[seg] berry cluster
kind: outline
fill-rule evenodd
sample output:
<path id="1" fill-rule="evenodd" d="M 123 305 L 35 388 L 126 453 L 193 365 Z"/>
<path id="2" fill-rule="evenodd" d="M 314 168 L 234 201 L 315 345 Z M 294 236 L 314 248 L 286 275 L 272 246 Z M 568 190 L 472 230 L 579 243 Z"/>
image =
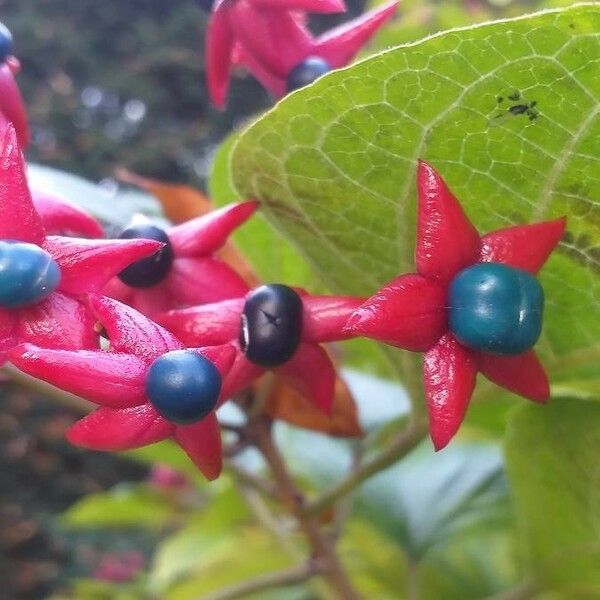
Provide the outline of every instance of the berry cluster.
<path id="1" fill-rule="evenodd" d="M 400 275 L 368 299 L 345 296 L 319 296 L 276 283 L 251 289 L 233 268 L 213 255 L 260 206 L 255 201 L 236 203 L 166 230 L 138 219 L 110 241 L 93 218 L 55 198 L 28 189 L 21 146 L 27 139 L 27 124 L 14 103 L 10 34 L 0 27 L 0 73 L 0 103 L 0 360 L 9 360 L 20 370 L 100 405 L 98 409 L 74 425 L 67 434 L 72 443 L 98 450 L 124 450 L 171 438 L 180 445 L 209 480 L 219 476 L 222 464 L 221 437 L 215 410 L 257 381 L 268 369 L 326 414 L 332 410 L 337 374 L 324 344 L 364 336 L 414 352 L 424 352 L 424 388 L 435 449 L 448 445 L 464 418 L 478 372 L 502 387 L 534 401 L 545 402 L 549 395 L 548 379 L 532 348 L 541 334 L 544 294 L 535 276 L 563 235 L 565 219 L 506 228 L 480 236 L 439 174 L 425 162 L 419 164 L 417 178 L 418 207 L 415 273 Z M 214 7 L 210 43 L 232 54 L 265 73 L 275 46 L 270 34 L 250 36 L 248 27 L 275 34 L 274 18 L 289 40 L 305 40 L 278 53 L 277 78 L 287 73 L 294 84 L 310 78 L 303 68 L 288 70 L 302 48 L 317 48 L 334 66 L 351 54 L 394 9 L 390 4 L 339 33 L 308 43 L 300 10 L 339 10 L 338 0 L 287 0 L 284 10 L 272 0 L 222 0 Z M 224 94 L 223 80 L 212 90 Z M 101 337 L 108 341 L 108 349 L 101 349 Z M 54 234 L 86 236 L 76 239 Z"/>
<path id="2" fill-rule="evenodd" d="M 346 65 L 370 39 L 380 27 L 394 15 L 398 2 L 394 0 L 318 37 L 314 37 L 306 27 L 307 13 L 337 13 L 346 11 L 344 0 L 228 0 L 218 0 L 212 7 L 207 36 L 206 62 L 208 90 L 215 105 L 222 107 L 226 99 L 232 67 L 236 65 L 244 66 L 270 91 L 277 97 L 311 83 L 326 72 Z"/>

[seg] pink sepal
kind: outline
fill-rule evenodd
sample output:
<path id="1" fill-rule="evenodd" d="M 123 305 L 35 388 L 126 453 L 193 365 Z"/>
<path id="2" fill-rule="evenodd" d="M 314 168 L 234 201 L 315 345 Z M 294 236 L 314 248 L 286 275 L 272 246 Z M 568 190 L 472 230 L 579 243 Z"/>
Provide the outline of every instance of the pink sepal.
<path id="1" fill-rule="evenodd" d="M 98 335 L 94 330 L 94 318 L 90 311 L 82 302 L 58 292 L 54 292 L 46 299 L 36 305 L 20 309 L 16 312 L 18 319 L 14 332 L 16 339 L 20 342 L 28 342 L 45 348 L 60 349 L 94 349 L 98 347 Z"/>
<path id="2" fill-rule="evenodd" d="M 447 329 L 446 292 L 443 286 L 416 274 L 406 274 L 398 277 L 382 288 L 359 308 L 349 320 L 346 327 L 356 335 L 364 336 L 412 351 L 425 351 L 430 349 L 440 338 Z"/>
<path id="3" fill-rule="evenodd" d="M 514 393 L 538 403 L 543 403 L 548 401 L 550 397 L 550 388 L 548 379 L 545 370 L 533 350 L 517 356 L 498 356 L 481 353 L 479 368 L 483 375 L 494 383 Z"/>
<path id="4" fill-rule="evenodd" d="M 149 363 L 168 351 L 183 349 L 183 345 L 170 333 L 134 309 L 110 298 L 99 296 L 90 296 L 89 301 L 91 307 L 98 319 L 105 328 L 109 338 L 111 347 L 115 352 L 132 354 Z"/>
<path id="5" fill-rule="evenodd" d="M 342 13 L 346 11 L 346 7 L 343 0 L 253 0 L 252 5 L 258 9 L 270 9 L 274 11 L 300 11 L 304 12 L 325 14 L 336 13 Z"/>
<path id="6" fill-rule="evenodd" d="M 128 240 L 90 240 L 79 238 L 72 238 L 57 236 L 48 236 L 43 244 L 43 248 L 54 258 L 61 270 L 61 280 L 58 289 L 71 294 L 84 294 L 98 291 L 104 287 L 109 280 L 135 261 L 152 255 L 162 247 L 162 243 L 151 240 L 136 239 Z"/>
<path id="7" fill-rule="evenodd" d="M 326 351 L 317 344 L 301 344 L 293 358 L 285 364 L 277 369 L 277 374 L 282 376 L 285 380 L 322 411 L 327 414 L 331 414 L 335 392 L 336 370 Z"/>
<path id="8" fill-rule="evenodd" d="M 236 44 L 236 53 L 239 63 L 244 65 L 264 87 L 272 93 L 274 97 L 278 98 L 285 95 L 287 86 L 285 77 L 275 75 L 250 53 L 246 51 L 240 44 Z"/>
<path id="9" fill-rule="evenodd" d="M 456 433 L 464 418 L 474 389 L 478 365 L 476 354 L 459 344 L 451 334 L 447 334 L 430 350 L 424 355 L 424 378 L 425 396 L 429 414 L 430 432 L 435 450 L 440 450 L 446 446 Z"/>
<path id="10" fill-rule="evenodd" d="M 224 379 L 229 372 L 236 358 L 236 350 L 232 344 L 224 344 L 223 345 L 198 348 L 189 348 L 189 350 L 196 352 L 213 363 Z"/>
<path id="11" fill-rule="evenodd" d="M 220 428 L 216 417 L 213 411 L 197 424 L 175 427 L 174 438 L 198 468 L 208 480 L 214 480 L 220 475 L 222 468 L 222 452 Z"/>
<path id="12" fill-rule="evenodd" d="M 237 0 L 228 6 L 229 21 L 236 37 L 247 52 L 253 55 L 269 70 L 274 74 L 282 77 L 286 77 L 286 58 L 289 53 L 288 48 L 284 49 L 274 41 L 274 35 L 279 19 L 288 19 L 290 15 L 280 12 L 257 10 L 250 0 Z"/>
<path id="13" fill-rule="evenodd" d="M 395 0 L 367 12 L 355 19 L 341 25 L 327 32 L 316 40 L 313 54 L 321 57 L 331 64 L 334 68 L 345 66 L 363 47 L 369 40 L 395 13 L 399 3 Z"/>
<path id="14" fill-rule="evenodd" d="M 171 436 L 175 427 L 160 415 L 151 404 L 147 403 L 142 405 L 121 409 L 102 407 L 75 423 L 67 432 L 67 438 L 72 444 L 95 450 L 119 451 L 132 449 L 155 443 Z"/>
<path id="15" fill-rule="evenodd" d="M 251 385 L 255 381 L 265 373 L 264 369 L 248 361 L 236 342 L 232 345 L 236 348 L 236 354 L 234 362 L 229 372 L 223 381 L 222 391 L 220 397 L 220 405 Z"/>
<path id="16" fill-rule="evenodd" d="M 114 408 L 121 408 L 139 405 L 145 402 L 144 383 L 147 366 L 145 362 L 131 355 L 89 350 L 53 350 L 43 349 L 31 344 L 22 344 L 9 352 L 10 361 L 22 371 L 59 388 L 82 397 L 97 404 Z"/>
<path id="17" fill-rule="evenodd" d="M 415 255 L 417 270 L 421 275 L 446 283 L 460 271 L 478 260 L 480 244 L 479 234 L 468 219 L 459 203 L 439 174 L 427 163 L 419 161 L 417 178 L 418 200 L 418 219 L 416 251 Z"/>
<path id="18" fill-rule="evenodd" d="M 16 240 L 41 245 L 45 237 L 45 231 L 41 219 L 33 205 L 27 182 L 24 162 L 13 126 L 5 122 L 0 130 L 0 216 L 0 240 Z"/>
<path id="19" fill-rule="evenodd" d="M 22 149 L 26 148 L 29 142 L 30 134 L 27 116 L 23 99 L 14 76 L 18 70 L 18 61 L 12 60 L 0 65 L 0 113 L 14 126 L 19 144 Z"/>
<path id="20" fill-rule="evenodd" d="M 482 237 L 481 241 L 480 262 L 492 262 L 501 263 L 524 270 L 534 275 L 540 270 L 562 237 L 566 226 L 566 217 L 555 220 L 527 225 L 520 225 L 494 231 Z"/>
<path id="21" fill-rule="evenodd" d="M 234 35 L 229 22 L 229 7 L 227 2 L 219 2 L 214 8 L 208 26 L 206 37 L 206 75 L 209 94 L 214 104 L 219 108 L 223 108 L 229 86 L 229 80 L 232 64 L 232 55 L 234 43 Z"/>
<path id="22" fill-rule="evenodd" d="M 156 315 L 156 321 L 171 332 L 180 340 L 187 345 L 214 345 L 223 344 L 231 340 L 235 340 L 239 335 L 241 315 L 245 301 L 242 297 L 215 303 L 192 307 L 185 309 L 171 311 Z"/>
<path id="23" fill-rule="evenodd" d="M 40 216 L 48 234 L 53 235 L 81 236 L 89 238 L 104 238 L 104 234 L 102 229 L 98 222 L 84 211 L 79 208 L 46 193 L 32 190 L 32 198 L 35 209 Z"/>
<path id="24" fill-rule="evenodd" d="M 250 201 L 228 205 L 174 227 L 167 232 L 176 256 L 193 257 L 211 254 L 223 246 L 232 232 L 252 216 L 259 206 L 259 202 Z"/>
<path id="25" fill-rule="evenodd" d="M 355 310 L 359 308 L 365 299 L 356 297 L 344 296 L 313 296 L 307 295 L 302 298 L 304 307 L 302 339 L 306 342 L 324 343 L 348 339 L 355 335 L 352 331 L 343 329 Z"/>
<path id="26" fill-rule="evenodd" d="M 197 258 L 179 258 L 174 261 L 171 271 L 164 282 L 171 296 L 171 307 L 178 307 L 217 302 L 222 300 L 244 296 L 248 290 L 248 286 L 241 276 L 226 263 L 218 259 L 210 257 L 199 257 Z"/>

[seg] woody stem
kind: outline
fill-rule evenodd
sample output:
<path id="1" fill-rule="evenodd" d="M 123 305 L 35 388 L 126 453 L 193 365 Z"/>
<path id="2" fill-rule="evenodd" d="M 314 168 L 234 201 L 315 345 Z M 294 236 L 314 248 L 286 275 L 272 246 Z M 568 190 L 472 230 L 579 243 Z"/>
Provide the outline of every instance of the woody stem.
<path id="1" fill-rule="evenodd" d="M 271 470 L 275 482 L 285 501 L 311 545 L 314 560 L 321 565 L 323 574 L 340 600 L 360 600 L 361 596 L 354 588 L 340 562 L 335 550 L 333 540 L 323 532 L 317 518 L 311 515 L 305 515 L 303 510 L 304 498 L 288 471 L 285 462 L 273 440 L 271 420 L 265 417 L 259 417 L 252 421 L 252 427 L 256 445 L 263 455 Z"/>

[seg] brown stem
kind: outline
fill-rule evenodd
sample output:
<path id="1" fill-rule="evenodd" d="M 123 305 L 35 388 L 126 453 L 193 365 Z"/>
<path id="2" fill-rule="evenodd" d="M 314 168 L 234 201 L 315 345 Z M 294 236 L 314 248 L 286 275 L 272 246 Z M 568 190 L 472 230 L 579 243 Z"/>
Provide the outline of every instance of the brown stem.
<path id="1" fill-rule="evenodd" d="M 300 527 L 308 539 L 312 548 L 314 560 L 322 566 L 324 576 L 337 594 L 340 600 L 360 600 L 361 596 L 354 588 L 342 566 L 333 547 L 332 540 L 323 534 L 318 520 L 313 516 L 308 516 L 303 513 L 304 498 L 289 473 L 282 457 L 273 441 L 271 429 L 272 422 L 265 417 L 256 419 L 252 423 L 256 444 L 269 465 L 275 481 L 292 513 L 296 518 Z"/>
<path id="2" fill-rule="evenodd" d="M 309 504 L 304 507 L 302 512 L 304 516 L 313 516 L 317 515 L 340 499 L 348 494 L 366 480 L 375 474 L 391 466 L 401 458 L 410 452 L 425 436 L 427 429 L 425 422 L 421 420 L 412 420 L 407 427 L 396 436 L 386 448 L 370 460 L 364 463 L 340 482 L 325 492 Z"/>
<path id="3" fill-rule="evenodd" d="M 294 585 L 301 583 L 318 574 L 318 568 L 313 564 L 310 563 L 289 569 L 263 575 L 222 589 L 214 593 L 202 596 L 200 600 L 235 600 L 255 593 L 277 588 Z"/>
<path id="4" fill-rule="evenodd" d="M 225 468 L 239 483 L 252 488 L 269 498 L 276 501 L 281 501 L 281 497 L 276 487 L 270 482 L 241 467 L 233 461 L 227 461 L 225 464 Z"/>

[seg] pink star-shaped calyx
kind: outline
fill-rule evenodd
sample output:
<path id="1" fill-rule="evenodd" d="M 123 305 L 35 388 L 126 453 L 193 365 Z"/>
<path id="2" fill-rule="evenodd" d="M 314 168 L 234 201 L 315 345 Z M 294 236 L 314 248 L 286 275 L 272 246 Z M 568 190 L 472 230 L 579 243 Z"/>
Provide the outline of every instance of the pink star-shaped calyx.
<path id="1" fill-rule="evenodd" d="M 157 321 L 173 333 L 186 344 L 208 346 L 229 343 L 236 347 L 237 353 L 235 362 L 224 383 L 226 394 L 229 398 L 246 388 L 268 370 L 272 371 L 285 383 L 290 385 L 322 411 L 329 414 L 333 403 L 337 375 L 335 367 L 327 352 L 320 344 L 344 340 L 354 336 L 343 328 L 352 313 L 360 306 L 364 299 L 352 297 L 312 296 L 303 291 L 297 290 L 302 299 L 302 326 L 300 342 L 292 357 L 286 363 L 271 369 L 264 368 L 250 361 L 240 347 L 242 320 L 246 298 L 240 298 L 169 312 L 156 316 Z"/>
<path id="2" fill-rule="evenodd" d="M 21 342 L 31 342 L 50 348 L 96 348 L 98 339 L 93 327 L 93 320 L 86 306 L 80 299 L 85 294 L 96 291 L 103 287 L 109 279 L 132 262 L 155 253 L 162 246 L 158 242 L 144 240 L 120 241 L 92 240 L 48 236 L 43 223 L 32 202 L 26 179 L 23 160 L 13 126 L 5 123 L 4 128 L 0 128 L 0 241 L 23 242 L 42 249 L 56 265 L 60 273 L 60 280 L 56 288 L 39 302 L 18 308 L 0 307 L 0 353 L 2 357 L 9 348 Z M 8 285 L 9 281 L 5 280 L 2 285 Z M 2 272 L 7 268 L 3 262 Z"/>
<path id="3" fill-rule="evenodd" d="M 26 344 L 13 348 L 9 359 L 22 371 L 100 405 L 96 410 L 73 425 L 66 435 L 73 444 L 91 449 L 115 451 L 137 448 L 172 437 L 185 451 L 203 474 L 210 480 L 219 476 L 222 466 L 220 429 L 214 410 L 198 421 L 191 424 L 179 424 L 164 417 L 147 397 L 147 375 L 154 361 L 168 353 L 184 349 L 184 345 L 174 336 L 132 308 L 107 297 L 91 296 L 89 300 L 93 313 L 107 333 L 111 350 L 49 350 Z M 229 344 L 208 348 L 192 348 L 188 351 L 199 354 L 210 361 L 224 378 L 234 361 L 235 351 Z"/>
<path id="4" fill-rule="evenodd" d="M 401 275 L 383 287 L 357 310 L 347 324 L 347 331 L 412 351 L 424 352 L 424 378 L 425 394 L 430 420 L 430 430 L 435 448 L 439 450 L 447 445 L 462 423 L 475 385 L 478 371 L 491 381 L 512 392 L 537 402 L 545 402 L 549 396 L 549 386 L 546 374 L 534 351 L 528 350 L 515 355 L 480 351 L 459 341 L 449 324 L 449 316 L 452 309 L 449 290 L 456 284 L 458 274 L 477 264 L 499 265 L 500 272 L 506 266 L 522 280 L 531 281 L 561 239 L 565 226 L 565 219 L 505 228 L 480 236 L 463 211 L 459 203 L 437 172 L 425 162 L 420 162 L 418 169 L 418 215 L 416 249 L 416 273 Z M 484 313 L 489 310 L 502 311 L 503 307 L 484 302 L 477 307 Z"/>
<path id="5" fill-rule="evenodd" d="M 392 17 L 397 7 L 397 1 L 390 2 L 317 37 L 313 36 L 307 29 L 303 12 L 342 12 L 346 9 L 342 0 L 287 0 L 283 2 L 275 0 L 223 0 L 215 4 L 208 27 L 206 53 L 207 82 L 210 95 L 216 106 L 223 107 L 227 95 L 231 70 L 234 64 L 240 64 L 248 68 L 265 87 L 278 97 L 284 95 L 286 88 L 286 81 L 292 69 L 308 57 L 318 57 L 327 62 L 332 69 L 344 66 L 352 59 L 382 25 Z"/>
<path id="6" fill-rule="evenodd" d="M 239 227 L 254 214 L 260 204 L 254 201 L 248 201 L 228 205 L 164 231 L 173 256 L 172 261 L 159 282 L 148 287 L 133 287 L 116 278 L 109 283 L 104 293 L 136 308 L 148 316 L 173 309 L 237 297 L 247 291 L 247 285 L 242 277 L 231 266 L 214 256 L 215 252 L 221 248 L 235 229 Z"/>

